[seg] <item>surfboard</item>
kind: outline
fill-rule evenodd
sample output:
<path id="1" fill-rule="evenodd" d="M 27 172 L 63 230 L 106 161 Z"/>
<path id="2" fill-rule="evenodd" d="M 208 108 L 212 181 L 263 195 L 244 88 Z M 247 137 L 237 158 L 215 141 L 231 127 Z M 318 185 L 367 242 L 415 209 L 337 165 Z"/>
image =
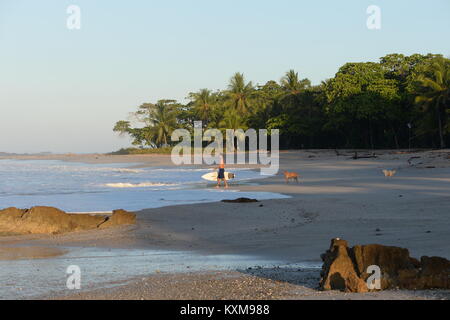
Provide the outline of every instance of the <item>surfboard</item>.
<path id="1" fill-rule="evenodd" d="M 215 171 L 202 175 L 202 177 L 203 179 L 209 181 L 217 181 L 218 172 L 216 171 Z M 234 178 L 234 174 L 229 172 L 224 172 L 225 180 L 229 180 Z"/>

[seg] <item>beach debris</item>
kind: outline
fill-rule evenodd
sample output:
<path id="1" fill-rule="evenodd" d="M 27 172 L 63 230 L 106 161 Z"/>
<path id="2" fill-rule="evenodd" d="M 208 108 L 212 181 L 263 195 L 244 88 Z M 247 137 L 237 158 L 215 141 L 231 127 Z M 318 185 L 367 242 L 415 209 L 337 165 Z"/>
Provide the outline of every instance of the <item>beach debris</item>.
<path id="1" fill-rule="evenodd" d="M 0 231 L 11 232 L 22 234 L 55 234 L 93 229 L 102 228 L 135 223 L 135 214 L 122 210 L 114 210 L 111 216 L 88 214 L 70 214 L 53 207 L 38 206 L 28 209 L 20 209 L 12 207 L 0 210 Z"/>
<path id="2" fill-rule="evenodd" d="M 388 170 L 385 169 L 381 171 L 383 172 L 385 177 L 392 177 L 396 174 L 396 170 Z"/>
<path id="3" fill-rule="evenodd" d="M 353 156 L 352 157 L 353 160 L 361 159 L 366 158 L 377 158 L 376 154 L 373 152 L 372 154 L 362 155 L 362 156 L 357 154 L 359 153 L 356 151 L 355 151 Z"/>
<path id="4" fill-rule="evenodd" d="M 420 261 L 410 256 L 408 249 L 398 247 L 375 244 L 363 245 L 356 245 L 350 249 L 345 240 L 332 239 L 329 250 L 321 256 L 323 262 L 320 284 L 321 290 L 339 290 L 347 292 L 364 292 L 376 290 L 368 287 L 367 281 L 373 274 L 368 272 L 368 267 L 377 266 L 381 270 L 380 286 L 381 290 L 398 288 L 412 290 L 435 289 L 450 289 L 450 261 L 441 257 L 421 257 Z"/>
<path id="5" fill-rule="evenodd" d="M 222 202 L 229 203 L 245 203 L 260 202 L 256 199 L 252 199 L 243 197 L 232 200 L 222 200 Z"/>
<path id="6" fill-rule="evenodd" d="M 412 161 L 412 160 L 416 159 L 420 159 L 422 157 L 418 156 L 412 156 L 414 157 L 410 157 L 407 161 L 410 166 L 413 166 Z"/>

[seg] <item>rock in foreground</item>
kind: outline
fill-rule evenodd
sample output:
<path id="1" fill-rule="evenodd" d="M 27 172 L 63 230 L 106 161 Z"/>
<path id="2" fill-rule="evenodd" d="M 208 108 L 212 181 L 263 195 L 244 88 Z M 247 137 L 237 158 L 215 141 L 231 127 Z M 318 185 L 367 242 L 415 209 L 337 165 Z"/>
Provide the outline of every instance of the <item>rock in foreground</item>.
<path id="1" fill-rule="evenodd" d="M 134 213 L 130 213 L 123 210 L 114 210 L 112 215 L 110 216 L 83 214 L 69 214 L 56 208 L 50 207 L 38 206 L 30 209 L 19 209 L 12 207 L 0 211 L 0 230 L 3 232 L 9 232 L 17 234 L 54 234 L 110 227 L 125 224 L 134 224 L 136 218 Z"/>
<path id="2" fill-rule="evenodd" d="M 370 291 L 367 284 L 367 280 L 373 274 L 368 272 L 369 266 L 378 266 L 381 272 L 380 285 L 380 290 L 397 288 L 404 289 L 416 290 L 431 289 L 450 289 L 450 261 L 444 258 L 438 257 L 422 257 L 419 262 L 417 259 L 410 257 L 408 249 L 390 246 L 385 246 L 377 244 L 363 245 L 359 245 L 349 248 L 346 240 L 336 239 L 332 239 L 329 251 L 321 256 L 323 261 L 320 285 L 321 290 L 339 290 L 349 292 L 365 292 Z"/>

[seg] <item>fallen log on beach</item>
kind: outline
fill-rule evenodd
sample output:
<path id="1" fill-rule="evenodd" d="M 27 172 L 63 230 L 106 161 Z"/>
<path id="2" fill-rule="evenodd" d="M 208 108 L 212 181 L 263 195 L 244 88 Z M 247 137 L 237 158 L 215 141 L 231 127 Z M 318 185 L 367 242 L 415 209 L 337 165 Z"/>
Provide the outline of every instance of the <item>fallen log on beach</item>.
<path id="1" fill-rule="evenodd" d="M 407 161 L 410 166 L 414 165 L 412 164 L 412 160 L 416 159 L 420 159 L 422 157 L 418 156 L 412 156 L 414 157 L 410 157 Z"/>
<path id="2" fill-rule="evenodd" d="M 359 157 L 358 152 L 355 151 L 353 156 L 352 157 L 353 160 L 361 159 L 366 158 L 377 158 L 377 157 L 374 152 L 370 155 L 366 155 L 360 156 Z"/>

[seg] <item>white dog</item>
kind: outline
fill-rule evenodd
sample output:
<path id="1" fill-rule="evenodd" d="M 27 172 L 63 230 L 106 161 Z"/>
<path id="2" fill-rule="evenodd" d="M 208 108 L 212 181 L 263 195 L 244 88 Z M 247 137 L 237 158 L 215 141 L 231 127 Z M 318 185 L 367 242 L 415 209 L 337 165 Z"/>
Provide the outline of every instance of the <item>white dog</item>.
<path id="1" fill-rule="evenodd" d="M 392 177 L 396 174 L 396 170 L 382 170 L 383 174 L 384 172 L 385 177 Z"/>

